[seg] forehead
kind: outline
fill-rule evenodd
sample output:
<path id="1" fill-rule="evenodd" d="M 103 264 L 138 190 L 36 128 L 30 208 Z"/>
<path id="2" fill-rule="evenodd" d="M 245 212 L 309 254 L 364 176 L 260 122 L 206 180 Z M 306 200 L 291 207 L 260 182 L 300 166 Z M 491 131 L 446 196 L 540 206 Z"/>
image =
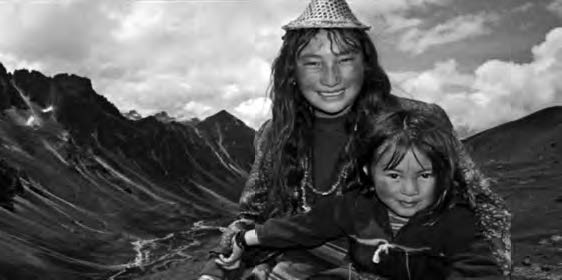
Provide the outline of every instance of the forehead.
<path id="1" fill-rule="evenodd" d="M 376 166 L 382 169 L 400 169 L 405 168 L 424 169 L 428 169 L 432 168 L 432 163 L 429 157 L 415 146 L 407 146 L 409 147 L 393 144 L 382 145 L 377 152 L 376 159 L 377 159 Z"/>
<path id="2" fill-rule="evenodd" d="M 336 55 L 346 53 L 356 53 L 359 51 L 348 45 L 345 44 L 346 40 L 350 40 L 347 38 L 343 38 L 341 33 L 337 32 L 329 32 L 325 30 L 321 30 L 317 33 L 316 33 L 304 47 L 299 54 L 299 56 L 313 55 L 332 54 Z"/>

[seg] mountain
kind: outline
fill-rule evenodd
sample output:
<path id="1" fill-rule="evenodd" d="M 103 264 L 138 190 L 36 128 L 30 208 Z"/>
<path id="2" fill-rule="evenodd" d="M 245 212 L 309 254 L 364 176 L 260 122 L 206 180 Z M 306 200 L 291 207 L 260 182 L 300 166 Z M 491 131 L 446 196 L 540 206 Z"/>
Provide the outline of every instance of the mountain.
<path id="1" fill-rule="evenodd" d="M 200 220 L 230 219 L 236 211 L 237 203 L 253 158 L 253 140 L 255 132 L 233 116 L 224 111 L 192 125 L 179 123 L 162 115 L 137 119 L 124 117 L 113 104 L 93 90 L 90 79 L 62 73 L 50 78 L 37 71 L 19 70 L 9 73 L 0 63 L 0 207 L 0 279 L 105 279 L 113 275 L 127 275 L 146 265 L 172 265 L 174 260 L 205 245 L 200 242 L 206 236 Z"/>
<path id="2" fill-rule="evenodd" d="M 513 263 L 517 265 L 515 273 L 522 277 L 514 279 L 557 279 L 562 276 L 562 259 L 560 252 L 562 229 L 562 166 L 562 105 L 541 110 L 522 118 L 484 131 L 465 140 L 465 144 L 474 159 L 489 176 L 495 180 L 495 190 L 504 197 L 512 214 L 512 238 L 514 245 Z M 558 274 L 546 274 L 556 270 Z M 523 261 L 527 266 L 521 266 Z"/>
<path id="3" fill-rule="evenodd" d="M 517 120 L 503 124 L 475 135 L 465 140 L 469 150 L 479 161 L 488 160 L 500 161 L 513 163 L 534 162 L 539 161 L 543 162 L 548 161 L 554 163 L 559 160 L 562 155 L 562 106 L 557 106 L 544 109 Z"/>

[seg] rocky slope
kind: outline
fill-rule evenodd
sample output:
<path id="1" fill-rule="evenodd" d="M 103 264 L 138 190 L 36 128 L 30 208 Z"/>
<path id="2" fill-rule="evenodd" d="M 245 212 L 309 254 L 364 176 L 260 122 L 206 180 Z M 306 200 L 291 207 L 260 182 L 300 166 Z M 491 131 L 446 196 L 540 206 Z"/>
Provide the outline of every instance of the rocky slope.
<path id="1" fill-rule="evenodd" d="M 0 63 L 0 207 L 0 279 L 34 279 L 42 275 L 41 279 L 89 279 L 111 275 L 156 261 L 165 263 L 200 246 L 200 227 L 198 221 L 231 217 L 237 208 L 236 204 L 253 158 L 253 143 L 254 131 L 225 111 L 193 125 L 182 124 L 171 120 L 162 120 L 162 115 L 136 119 L 125 118 L 113 104 L 93 90 L 90 80 L 73 75 L 63 74 L 47 77 L 37 71 L 19 70 L 9 74 Z M 154 249 L 159 246 L 167 249 Z"/>
<path id="2" fill-rule="evenodd" d="M 516 279 L 562 279 L 562 242 L 560 238 L 562 231 L 562 106 L 557 106 L 544 109 L 520 119 L 484 131 L 465 140 L 465 144 L 475 159 L 489 175 L 497 181 L 496 190 L 505 198 L 513 216 L 512 225 L 513 255 Z"/>

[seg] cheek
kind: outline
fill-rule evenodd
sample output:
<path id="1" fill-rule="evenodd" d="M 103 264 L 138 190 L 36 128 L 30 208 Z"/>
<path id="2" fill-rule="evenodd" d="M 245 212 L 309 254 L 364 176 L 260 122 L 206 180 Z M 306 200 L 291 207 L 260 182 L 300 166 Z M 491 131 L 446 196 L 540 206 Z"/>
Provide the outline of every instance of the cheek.
<path id="1" fill-rule="evenodd" d="M 394 193 L 396 188 L 395 184 L 394 184 L 383 178 L 375 178 L 375 189 L 376 193 L 380 199 L 382 199 L 391 198 L 395 196 Z"/>
<path id="2" fill-rule="evenodd" d="M 426 203 L 428 205 L 432 204 L 435 201 L 436 185 L 434 180 L 430 182 L 425 182 L 423 186 L 420 187 L 420 191 L 421 191 L 420 195 L 422 196 Z"/>
<path id="3" fill-rule="evenodd" d="M 317 75 L 316 76 L 314 72 L 309 71 L 305 71 L 301 69 L 297 69 L 296 72 L 296 80 L 300 89 L 305 90 L 311 88 L 315 85 L 316 80 L 318 80 Z"/>
<path id="4" fill-rule="evenodd" d="M 354 86 L 361 87 L 363 83 L 365 74 L 364 71 L 365 71 L 363 66 L 361 65 L 356 65 L 352 67 L 350 67 L 344 71 L 342 71 L 344 77 L 347 82 L 354 85 Z"/>

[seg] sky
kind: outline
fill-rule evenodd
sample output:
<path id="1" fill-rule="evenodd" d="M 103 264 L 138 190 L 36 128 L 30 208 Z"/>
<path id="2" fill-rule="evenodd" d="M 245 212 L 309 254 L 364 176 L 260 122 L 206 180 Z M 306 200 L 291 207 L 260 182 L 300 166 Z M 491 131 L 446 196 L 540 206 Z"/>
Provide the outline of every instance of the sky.
<path id="1" fill-rule="evenodd" d="M 268 118 L 270 102 L 267 96 L 271 63 L 278 53 L 284 31 L 280 28 L 303 12 L 309 0 L 0 0 L 0 62 L 10 71 L 23 68 L 38 70 L 50 77 L 58 73 L 71 73 L 90 78 L 97 93 L 105 96 L 123 112 L 134 110 L 145 116 L 163 111 L 180 120 L 207 117 L 225 108 L 254 129 Z M 358 19 L 372 27 L 369 32 L 379 52 L 381 63 L 391 78 L 394 94 L 438 104 L 445 109 L 462 137 L 524 116 L 543 108 L 562 104 L 562 0 L 347 0 Z"/>

